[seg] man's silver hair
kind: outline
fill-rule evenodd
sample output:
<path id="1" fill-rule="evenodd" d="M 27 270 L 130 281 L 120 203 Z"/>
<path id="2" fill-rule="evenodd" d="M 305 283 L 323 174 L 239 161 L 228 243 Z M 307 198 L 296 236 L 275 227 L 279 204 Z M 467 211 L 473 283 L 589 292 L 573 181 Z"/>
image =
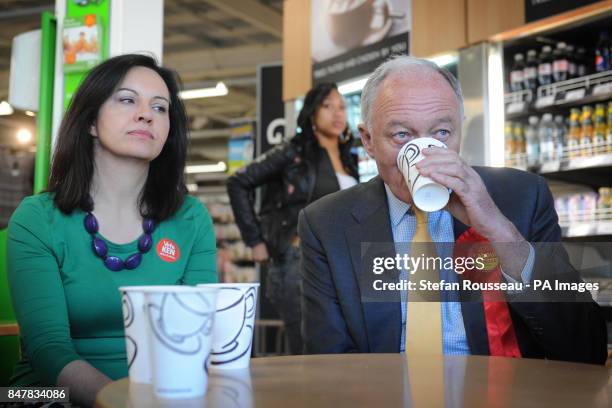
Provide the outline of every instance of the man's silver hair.
<path id="1" fill-rule="evenodd" d="M 400 55 L 391 58 L 376 68 L 374 72 L 369 77 L 362 91 L 361 100 L 361 117 L 369 131 L 371 128 L 371 116 L 372 106 L 381 85 L 388 76 L 397 73 L 408 73 L 417 71 L 428 70 L 440 74 L 449 84 L 458 98 L 461 121 L 464 114 L 462 91 L 459 82 L 455 76 L 446 69 L 437 65 L 429 60 L 408 56 Z"/>

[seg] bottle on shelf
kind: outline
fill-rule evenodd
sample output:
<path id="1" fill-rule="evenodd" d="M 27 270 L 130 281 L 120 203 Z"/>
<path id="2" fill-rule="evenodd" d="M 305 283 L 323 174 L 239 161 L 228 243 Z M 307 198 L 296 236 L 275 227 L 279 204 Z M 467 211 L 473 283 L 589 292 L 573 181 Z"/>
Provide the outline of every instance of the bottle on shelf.
<path id="1" fill-rule="evenodd" d="M 608 220 L 612 221 L 612 189 L 609 187 L 600 187 L 598 191 L 599 192 L 599 196 L 597 204 L 597 208 L 600 219 L 604 220 Z"/>
<path id="2" fill-rule="evenodd" d="M 594 116 L 593 123 L 594 121 L 593 149 L 595 154 L 605 154 L 607 149 L 606 142 L 607 125 L 606 110 L 606 106 L 603 104 L 597 104 L 595 108 Z"/>
<path id="3" fill-rule="evenodd" d="M 513 126 L 513 130 L 515 153 L 515 164 L 520 165 L 525 165 L 526 163 L 525 152 L 526 154 L 526 144 L 524 128 L 522 123 L 516 122 Z"/>
<path id="4" fill-rule="evenodd" d="M 566 58 L 568 62 L 568 79 L 572 79 L 577 77 L 578 76 L 577 72 L 576 53 L 574 45 L 568 44 L 565 49 Z"/>
<path id="5" fill-rule="evenodd" d="M 527 57 L 525 67 L 523 71 L 523 83 L 524 89 L 532 90 L 536 90 L 538 82 L 538 67 L 537 54 L 536 50 L 529 50 L 527 53 Z"/>
<path id="6" fill-rule="evenodd" d="M 610 69 L 610 42 L 607 29 L 600 33 L 599 40 L 596 47 L 595 52 L 595 68 L 596 72 L 602 72 Z"/>
<path id="7" fill-rule="evenodd" d="M 587 63 L 588 58 L 587 57 L 587 50 L 583 47 L 578 47 L 576 55 L 577 75 L 579 77 L 586 76 L 589 72 L 589 66 Z"/>
<path id="8" fill-rule="evenodd" d="M 596 211 L 597 207 L 597 201 L 598 197 L 596 193 L 592 192 L 588 193 L 582 193 L 583 207 L 583 221 L 587 222 L 591 222 L 595 220 Z"/>
<path id="9" fill-rule="evenodd" d="M 523 71 L 525 67 L 524 58 L 523 54 L 518 53 L 514 55 L 514 63 L 510 73 L 510 88 L 511 92 L 515 92 L 523 90 Z"/>
<path id="10" fill-rule="evenodd" d="M 580 121 L 581 125 L 580 146 L 581 147 L 580 151 L 582 156 L 591 156 L 593 153 L 592 144 L 593 146 L 593 110 L 591 106 L 586 105 L 582 107 L 582 111 Z"/>
<path id="11" fill-rule="evenodd" d="M 513 130 L 513 123 L 507 120 L 504 127 L 505 143 L 505 159 L 506 165 L 512 165 L 515 152 L 515 144 Z"/>
<path id="12" fill-rule="evenodd" d="M 566 42 L 558 42 L 553 53 L 553 78 L 554 82 L 564 81 L 568 79 L 569 66 L 566 53 Z"/>
<path id="13" fill-rule="evenodd" d="M 564 155 L 563 154 L 563 150 L 566 143 L 566 134 L 567 132 L 565 124 L 565 118 L 561 115 L 556 115 L 554 119 L 554 132 L 555 154 L 555 160 L 562 160 Z"/>
<path id="14" fill-rule="evenodd" d="M 537 165 L 540 157 L 540 144 L 538 134 L 538 116 L 530 116 L 528 120 L 528 125 L 525 130 L 526 147 L 527 159 L 527 165 L 530 167 Z"/>
<path id="15" fill-rule="evenodd" d="M 580 156 L 581 127 L 580 126 L 580 110 L 576 108 L 571 109 L 569 125 L 569 133 L 567 145 L 568 147 L 568 156 L 572 158 Z"/>
<path id="16" fill-rule="evenodd" d="M 540 86 L 552 84 L 552 60 L 551 47 L 547 45 L 543 47 L 539 58 L 538 71 L 538 82 Z"/>
<path id="17" fill-rule="evenodd" d="M 609 103 L 608 101 L 607 114 L 607 124 L 606 141 L 607 153 L 612 153 L 612 101 L 610 101 Z"/>
<path id="18" fill-rule="evenodd" d="M 540 146 L 539 149 L 539 160 L 541 164 L 553 160 L 555 155 L 554 126 L 552 113 L 545 113 L 539 123 L 538 130 L 538 137 Z"/>

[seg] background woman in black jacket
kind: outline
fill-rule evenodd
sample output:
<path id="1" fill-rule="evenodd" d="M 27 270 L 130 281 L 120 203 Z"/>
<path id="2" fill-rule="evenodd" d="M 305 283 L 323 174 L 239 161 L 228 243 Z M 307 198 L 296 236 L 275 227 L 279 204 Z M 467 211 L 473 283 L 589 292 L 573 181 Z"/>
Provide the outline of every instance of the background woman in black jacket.
<path id="1" fill-rule="evenodd" d="M 228 179 L 227 188 L 235 218 L 243 239 L 252 249 L 254 261 L 263 263 L 271 259 L 266 281 L 266 294 L 281 316 L 288 335 L 291 354 L 302 354 L 300 301 L 301 303 L 301 276 L 299 270 L 299 257 L 297 231 L 297 222 L 299 211 L 308 204 L 330 193 L 355 185 L 358 181 L 357 161 L 355 156 L 351 154 L 352 136 L 348 127 L 345 103 L 335 84 L 326 83 L 316 86 L 307 93 L 297 121 L 299 129 L 296 136 L 259 157 L 247 167 L 239 170 Z M 257 217 L 254 210 L 254 189 L 263 186 L 261 208 Z"/>

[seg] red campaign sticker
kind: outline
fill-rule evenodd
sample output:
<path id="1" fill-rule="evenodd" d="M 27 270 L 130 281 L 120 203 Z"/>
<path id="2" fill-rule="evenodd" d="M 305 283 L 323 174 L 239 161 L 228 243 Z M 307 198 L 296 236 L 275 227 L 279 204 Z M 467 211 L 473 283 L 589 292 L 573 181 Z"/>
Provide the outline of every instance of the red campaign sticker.
<path id="1" fill-rule="evenodd" d="M 177 261 L 180 257 L 180 251 L 178 245 L 170 239 L 164 238 L 159 241 L 156 246 L 156 251 L 159 257 L 164 261 L 172 263 Z"/>

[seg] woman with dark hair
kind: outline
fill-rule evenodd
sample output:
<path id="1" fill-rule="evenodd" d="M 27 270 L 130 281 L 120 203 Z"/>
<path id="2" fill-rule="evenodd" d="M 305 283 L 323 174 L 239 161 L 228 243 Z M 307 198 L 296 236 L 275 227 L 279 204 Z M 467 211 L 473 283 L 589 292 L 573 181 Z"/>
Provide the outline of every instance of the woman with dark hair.
<path id="1" fill-rule="evenodd" d="M 111 58 L 93 69 L 84 80 L 73 98 L 60 127 L 54 154 L 48 191 L 25 199 L 10 219 L 8 235 L 8 274 L 12 298 L 23 344 L 23 360 L 17 365 L 11 385 L 30 386 L 37 385 L 70 387 L 71 399 L 89 406 L 99 389 L 107 382 L 128 375 L 119 286 L 179 284 L 191 285 L 216 281 L 216 253 L 214 232 L 209 213 L 198 200 L 187 195 L 184 180 L 187 139 L 187 117 L 179 93 L 178 79 L 172 71 L 160 67 L 150 56 L 130 54 Z"/>
<path id="2" fill-rule="evenodd" d="M 297 232 L 298 212 L 308 204 L 328 194 L 358 184 L 357 158 L 351 154 L 352 137 L 348 126 L 344 101 L 335 84 L 325 82 L 308 91 L 298 118 L 299 133 L 289 141 L 271 150 L 246 167 L 239 170 L 228 179 L 227 187 L 234 215 L 243 239 L 248 246 L 252 247 L 253 259 L 257 262 L 271 261 L 266 280 L 266 294 L 283 320 L 289 341 L 290 353 L 302 354 L 300 303 L 301 299 L 301 278 L 299 270 L 299 258 Z M 265 185 L 259 216 L 255 215 L 253 195 L 255 188 Z"/>

